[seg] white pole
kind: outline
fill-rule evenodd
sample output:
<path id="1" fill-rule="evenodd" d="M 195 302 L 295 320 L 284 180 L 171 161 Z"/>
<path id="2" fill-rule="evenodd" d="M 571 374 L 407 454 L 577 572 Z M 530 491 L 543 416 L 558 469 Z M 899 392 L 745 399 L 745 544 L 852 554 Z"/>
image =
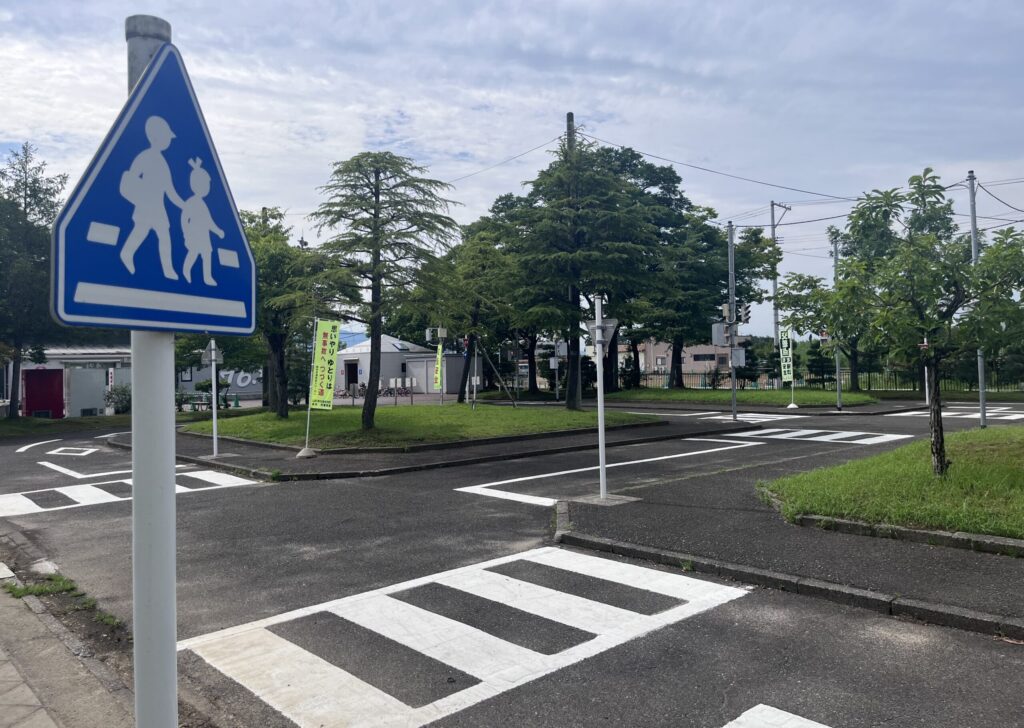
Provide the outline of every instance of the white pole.
<path id="1" fill-rule="evenodd" d="M 968 171 L 968 178 L 971 224 L 972 265 L 978 265 L 980 253 L 980 246 L 977 227 L 976 204 L 976 178 L 972 169 Z M 986 384 L 986 368 L 984 351 L 981 347 L 977 349 L 977 366 L 979 382 L 979 426 L 983 428 L 987 427 Z"/>
<path id="2" fill-rule="evenodd" d="M 737 332 L 736 321 L 737 317 L 735 287 L 734 227 L 732 221 L 729 221 L 727 227 L 728 258 L 729 310 L 728 330 L 730 379 L 731 383 L 731 414 L 733 422 L 738 420 L 737 407 L 736 380 L 736 370 L 733 356 L 733 352 L 737 344 Z"/>
<path id="3" fill-rule="evenodd" d="M 926 362 L 924 369 L 925 393 L 925 402 L 926 406 L 930 406 L 930 394 L 929 371 Z M 928 340 L 926 336 L 924 339 L 925 351 L 927 351 Z"/>
<path id="4" fill-rule="evenodd" d="M 602 315 L 602 301 L 600 295 L 596 295 L 596 317 L 595 340 L 597 376 L 598 420 L 600 498 L 605 499 L 607 495 L 605 436 L 603 369 L 604 335 Z"/>
<path id="5" fill-rule="evenodd" d="M 132 416 L 132 517 L 133 659 L 136 726 L 147 728 L 175 728 L 178 724 L 177 701 L 176 602 L 176 538 L 174 392 L 174 333 L 131 331 L 132 365 L 131 381 L 136 403 Z M 171 41 L 171 27 L 166 21 L 152 16 L 137 15 L 126 18 L 125 29 L 127 48 L 129 93 L 137 82 L 146 66 L 163 44 Z"/>
<path id="6" fill-rule="evenodd" d="M 213 456 L 218 458 L 218 384 L 217 361 L 217 352 L 215 340 L 211 339 L 212 392 L 213 397 L 212 406 L 213 440 Z"/>

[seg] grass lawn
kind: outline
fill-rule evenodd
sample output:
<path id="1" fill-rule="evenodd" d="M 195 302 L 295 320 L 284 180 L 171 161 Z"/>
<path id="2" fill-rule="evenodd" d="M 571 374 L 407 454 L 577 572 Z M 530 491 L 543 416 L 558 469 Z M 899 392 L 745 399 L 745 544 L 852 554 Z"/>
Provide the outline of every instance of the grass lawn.
<path id="1" fill-rule="evenodd" d="M 705 389 L 685 389 L 640 388 L 642 389 L 624 390 L 606 395 L 608 400 L 685 402 L 697 404 L 728 404 L 731 400 L 731 393 L 728 388 L 715 390 Z M 741 404 L 786 406 L 791 402 L 790 390 L 769 390 L 737 389 L 737 402 Z M 794 392 L 797 405 L 836 405 L 836 395 L 834 391 L 829 391 L 806 389 L 798 389 Z M 851 393 L 843 392 L 843 406 L 851 405 L 870 404 L 878 401 L 873 397 L 863 393 Z"/>
<path id="2" fill-rule="evenodd" d="M 331 411 L 313 411 L 311 422 L 311 445 L 319 448 L 357 446 L 397 446 L 413 444 L 444 442 L 592 427 L 596 427 L 596 412 L 579 412 L 553 407 L 512 407 L 478 406 L 475 411 L 467 405 L 381 407 L 376 411 L 374 431 L 364 432 L 361 428 L 361 407 L 337 407 Z M 293 411 L 287 420 L 279 420 L 272 412 L 232 418 L 219 423 L 219 434 L 261 441 L 293 445 L 303 445 L 306 421 L 305 412 Z M 656 417 L 631 415 L 617 412 L 607 412 L 606 419 L 607 425 L 626 424 L 654 421 Z M 191 432 L 211 433 L 212 422 L 198 422 L 186 427 Z"/>
<path id="3" fill-rule="evenodd" d="M 998 426 L 946 435 L 947 455 L 953 464 L 945 478 L 935 478 L 931 473 L 929 441 L 921 440 L 877 456 L 779 479 L 761 486 L 784 502 L 783 513 L 789 519 L 805 514 L 841 517 L 876 523 L 1024 538 L 1024 426 Z"/>

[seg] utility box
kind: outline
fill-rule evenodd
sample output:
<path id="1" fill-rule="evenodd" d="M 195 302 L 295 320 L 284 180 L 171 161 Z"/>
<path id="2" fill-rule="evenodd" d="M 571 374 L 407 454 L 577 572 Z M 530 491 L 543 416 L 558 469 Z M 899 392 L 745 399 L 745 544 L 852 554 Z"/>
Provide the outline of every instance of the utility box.
<path id="1" fill-rule="evenodd" d="M 712 324 L 712 345 L 724 347 L 729 345 L 728 338 L 728 326 L 724 322 Z"/>

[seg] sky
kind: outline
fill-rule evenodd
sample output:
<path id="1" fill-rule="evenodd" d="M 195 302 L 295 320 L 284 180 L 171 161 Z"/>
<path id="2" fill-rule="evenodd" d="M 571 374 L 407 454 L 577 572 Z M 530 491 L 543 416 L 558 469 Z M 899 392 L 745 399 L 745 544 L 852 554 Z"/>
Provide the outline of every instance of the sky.
<path id="1" fill-rule="evenodd" d="M 29 140 L 52 172 L 67 172 L 75 183 L 122 106 L 126 92 L 125 17 L 137 13 L 156 15 L 170 22 L 239 208 L 286 208 L 295 238 L 318 239 L 306 217 L 318 204 L 333 163 L 367 150 L 387 150 L 413 158 L 439 180 L 454 181 L 452 217 L 465 224 L 482 215 L 499 194 L 516 193 L 550 161 L 570 110 L 582 132 L 653 155 L 803 191 L 786 190 L 678 165 L 689 198 L 742 225 L 768 225 L 770 200 L 791 204 L 777 231 L 785 254 L 781 271 L 831 276 L 825 228 L 842 220 L 788 224 L 845 214 L 853 203 L 821 196 L 854 197 L 872 189 L 897 187 L 929 165 L 949 184 L 963 180 L 970 168 L 1003 202 L 979 192 L 980 228 L 1023 217 L 1024 184 L 1002 182 L 1024 179 L 1024 81 L 1021 76 L 1024 5 L 1016 0 L 860 0 L 855 3 L 805 1 L 549 0 L 545 2 L 314 0 L 233 3 L 90 0 L 0 0 L 0 77 L 4 94 L 0 122 L 0 154 Z M 763 304 L 743 333 L 772 334 L 771 305 Z M 957 186 L 949 191 L 966 230 L 969 195 Z"/>

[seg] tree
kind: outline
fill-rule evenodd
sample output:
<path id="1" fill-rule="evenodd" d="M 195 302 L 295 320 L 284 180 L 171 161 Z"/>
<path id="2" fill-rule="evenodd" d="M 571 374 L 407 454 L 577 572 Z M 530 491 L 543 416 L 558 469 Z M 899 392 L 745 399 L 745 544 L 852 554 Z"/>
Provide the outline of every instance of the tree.
<path id="1" fill-rule="evenodd" d="M 269 403 L 279 418 L 287 418 L 289 397 L 288 350 L 301 337 L 300 346 L 305 349 L 310 336 L 311 321 L 319 313 L 334 312 L 338 306 L 355 298 L 356 290 L 348 272 L 329 265 L 325 256 L 318 249 L 304 249 L 289 245 L 289 230 L 284 223 L 284 213 L 278 207 L 264 208 L 259 212 L 241 211 L 240 216 L 256 262 L 257 272 L 257 329 L 266 343 Z"/>
<path id="2" fill-rule="evenodd" d="M 379 388 L 382 316 L 386 300 L 398 292 L 414 285 L 420 266 L 436 257 L 436 252 L 448 246 L 458 232 L 458 225 L 447 213 L 452 203 L 440 194 L 451 187 L 440 181 L 421 176 L 426 170 L 407 158 L 388 152 L 364 152 L 346 161 L 335 163 L 330 179 L 320 190 L 327 198 L 312 215 L 320 230 L 335 233 L 321 248 L 338 264 L 360 280 L 362 291 L 370 296 L 366 304 L 371 350 L 369 378 L 362 414 L 362 426 L 366 431 L 373 428 Z"/>
<path id="3" fill-rule="evenodd" d="M 891 355 L 922 364 L 928 373 L 930 401 L 929 416 L 932 468 L 937 477 L 946 473 L 950 465 L 946 455 L 941 410 L 940 365 L 963 351 L 989 345 L 1005 335 L 1002 328 L 1008 321 L 1017 326 L 1022 317 L 1020 301 L 1016 298 L 1024 284 L 1024 236 L 1012 229 L 1004 231 L 982 249 L 978 266 L 972 265 L 970 237 L 958 233 L 952 218 L 952 206 L 931 167 L 910 178 L 906 202 L 910 212 L 905 221 L 895 217 L 904 230 L 892 234 L 887 255 L 867 261 L 855 257 L 840 262 L 838 291 L 835 305 L 862 306 L 866 316 L 865 336 L 869 344 L 887 347 Z"/>
<path id="4" fill-rule="evenodd" d="M 8 418 L 19 417 L 21 363 L 28 349 L 34 349 L 34 358 L 40 358 L 42 345 L 58 331 L 49 314 L 49 292 L 50 228 L 61 204 L 61 197 L 68 175 L 47 176 L 45 163 L 36 159 L 36 148 L 26 142 L 17 150 L 11 152 L 4 167 L 0 171 L 0 346 L 9 353 L 12 364 Z"/>

